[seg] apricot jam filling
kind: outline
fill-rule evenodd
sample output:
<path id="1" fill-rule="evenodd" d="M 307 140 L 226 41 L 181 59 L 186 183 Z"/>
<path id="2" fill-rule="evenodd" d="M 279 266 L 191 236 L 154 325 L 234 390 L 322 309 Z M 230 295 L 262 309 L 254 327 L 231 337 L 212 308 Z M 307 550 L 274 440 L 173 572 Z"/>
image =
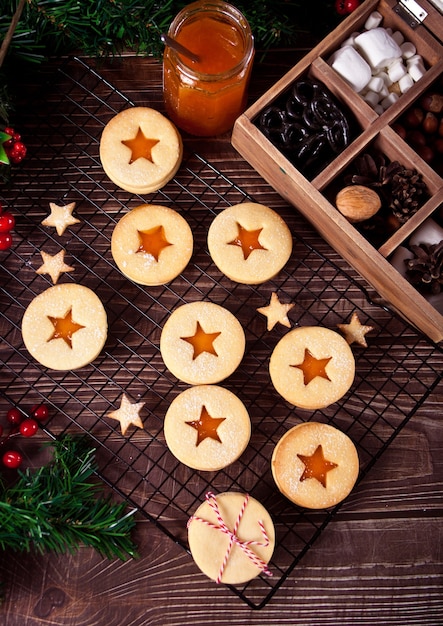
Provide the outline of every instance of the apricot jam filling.
<path id="1" fill-rule="evenodd" d="M 131 151 L 131 157 L 128 164 L 131 164 L 140 158 L 144 158 L 152 162 L 153 162 L 152 155 L 152 148 L 160 141 L 157 139 L 146 138 L 141 128 L 139 127 L 136 135 L 134 138 L 126 140 L 122 140 L 121 143 L 128 147 Z"/>
<path id="2" fill-rule="evenodd" d="M 298 368 L 302 370 L 304 378 L 304 386 L 308 385 L 312 380 L 318 376 L 330 381 L 330 379 L 326 371 L 326 367 L 332 357 L 328 357 L 320 359 L 316 359 L 310 352 L 308 349 L 305 349 L 304 359 L 302 363 L 295 365 L 291 365 L 291 367 Z"/>
<path id="3" fill-rule="evenodd" d="M 259 237 L 263 229 L 261 228 L 253 230 L 248 230 L 241 225 L 242 224 L 237 223 L 238 233 L 237 237 L 235 239 L 228 243 L 228 245 L 233 245 L 241 247 L 243 254 L 245 260 L 247 260 L 250 254 L 255 250 L 266 250 L 266 248 L 261 245 L 259 241 Z"/>
<path id="4" fill-rule="evenodd" d="M 312 478 L 320 482 L 325 489 L 326 487 L 327 477 L 327 473 L 339 465 L 325 459 L 321 445 L 318 446 L 312 455 L 308 456 L 297 454 L 298 457 L 305 466 L 302 476 L 300 478 L 300 483 L 307 479 Z"/>
<path id="5" fill-rule="evenodd" d="M 215 356 L 219 356 L 218 355 L 213 345 L 215 340 L 222 332 L 206 333 L 203 329 L 199 322 L 197 320 L 196 330 L 195 335 L 188 337 L 182 337 L 180 338 L 189 343 L 193 346 L 194 351 L 193 356 L 194 361 L 201 353 L 207 352 Z"/>
<path id="6" fill-rule="evenodd" d="M 145 231 L 137 231 L 139 237 L 140 245 L 136 252 L 143 252 L 153 256 L 157 263 L 160 255 L 164 248 L 172 245 L 165 237 L 164 227 L 161 225 Z"/>
<path id="7" fill-rule="evenodd" d="M 76 332 L 85 327 L 75 322 L 72 317 L 72 309 L 69 309 L 65 316 L 60 318 L 48 316 L 48 318 L 54 326 L 54 331 L 50 338 L 47 341 L 49 342 L 54 339 L 63 339 L 68 346 L 72 349 L 72 337 Z"/>
<path id="8" fill-rule="evenodd" d="M 220 425 L 227 418 L 214 418 L 210 415 L 205 406 L 203 406 L 201 412 L 199 420 L 184 422 L 188 425 L 197 430 L 197 436 L 196 447 L 207 438 L 210 438 L 221 443 L 221 440 L 218 434 L 217 430 Z"/>

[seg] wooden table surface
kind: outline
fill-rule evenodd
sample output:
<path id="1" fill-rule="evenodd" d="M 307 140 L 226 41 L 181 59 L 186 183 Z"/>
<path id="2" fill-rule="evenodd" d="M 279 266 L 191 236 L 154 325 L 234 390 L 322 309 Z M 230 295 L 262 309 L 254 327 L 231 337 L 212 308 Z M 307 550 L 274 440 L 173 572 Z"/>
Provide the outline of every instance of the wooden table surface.
<path id="1" fill-rule="evenodd" d="M 73 555 L 2 554 L 0 558 L 0 578 L 5 584 L 5 602 L 0 607 L 0 624 L 7 626 L 61 625 L 66 626 L 189 626 L 219 624 L 282 626 L 286 624 L 305 626 L 336 625 L 437 625 L 443 623 L 443 544 L 442 540 L 443 424 L 441 417 L 443 386 L 440 382 L 362 480 L 349 504 L 344 505 L 265 606 L 259 610 L 252 608 L 226 586 L 214 584 L 198 571 L 188 553 L 153 523 L 142 516 L 138 517 L 134 538 L 139 547 L 140 559 L 123 562 L 104 560 L 92 550 L 82 547 Z M 198 153 L 248 193 L 275 206 L 281 202 L 277 196 L 234 150 L 228 134 L 211 140 L 184 137 L 185 151 Z M 128 57 L 121 61 L 97 65 L 99 74 L 136 103 L 161 108 L 161 65 L 154 60 Z M 304 52 L 299 50 L 277 52 L 257 60 L 251 85 L 251 101 L 269 88 Z M 296 212 L 297 232 L 319 251 L 352 275 L 352 271 Z M 400 367 L 407 350 L 402 354 L 402 339 L 399 335 L 395 367 Z M 26 84 L 21 84 L 21 92 L 30 107 Z M 38 78 L 30 79 L 29 93 L 33 93 Z"/>

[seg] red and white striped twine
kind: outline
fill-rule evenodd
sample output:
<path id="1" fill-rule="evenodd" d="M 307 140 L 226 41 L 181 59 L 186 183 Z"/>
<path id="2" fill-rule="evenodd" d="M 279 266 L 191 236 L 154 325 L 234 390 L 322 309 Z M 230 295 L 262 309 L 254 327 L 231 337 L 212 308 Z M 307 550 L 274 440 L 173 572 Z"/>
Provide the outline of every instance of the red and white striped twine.
<path id="1" fill-rule="evenodd" d="M 231 552 L 234 545 L 238 545 L 252 562 L 267 576 L 272 576 L 272 573 L 267 566 L 267 563 L 256 554 L 250 547 L 254 545 L 263 547 L 267 547 L 270 542 L 262 521 L 258 519 L 258 523 L 264 539 L 264 542 L 254 540 L 244 541 L 240 540 L 237 534 L 238 528 L 249 500 L 249 494 L 246 495 L 232 531 L 227 526 L 221 515 L 215 495 L 211 492 L 206 493 L 206 499 L 209 505 L 214 511 L 218 521 L 218 525 L 197 516 L 192 516 L 189 520 L 187 526 L 194 520 L 199 521 L 216 530 L 219 530 L 230 537 L 228 547 L 223 559 L 218 575 L 216 579 L 216 583 L 220 583 Z"/>

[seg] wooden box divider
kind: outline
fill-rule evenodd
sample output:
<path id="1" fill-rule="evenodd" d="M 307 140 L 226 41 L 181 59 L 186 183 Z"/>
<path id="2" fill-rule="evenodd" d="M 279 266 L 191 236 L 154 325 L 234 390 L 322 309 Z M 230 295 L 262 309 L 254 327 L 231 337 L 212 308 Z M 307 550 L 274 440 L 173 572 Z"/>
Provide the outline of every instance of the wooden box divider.
<path id="1" fill-rule="evenodd" d="M 265 93 L 236 121 L 232 135 L 232 144 L 239 152 L 283 198 L 303 213 L 324 238 L 370 283 L 382 300 L 388 304 L 435 342 L 443 341 L 443 315 L 400 274 L 389 261 L 390 255 L 411 236 L 420 225 L 439 210 L 443 220 L 443 180 L 392 127 L 395 121 L 443 75 L 443 47 L 441 43 L 443 28 L 443 16 L 425 0 L 419 0 L 421 6 L 425 5 L 427 16 L 424 23 L 412 29 L 397 12 L 395 0 L 366 0 L 347 18 Z M 256 124 L 262 111 L 283 96 L 295 81 L 302 78 L 320 80 L 355 119 L 354 140 L 310 181 L 264 135 Z M 384 241 L 375 246 L 334 207 L 334 183 L 350 167 L 357 156 L 372 149 L 382 152 L 389 161 L 397 160 L 406 167 L 415 169 L 421 174 L 429 194 L 417 212 Z M 382 26 L 401 31 L 406 41 L 411 41 L 425 62 L 426 74 L 394 104 L 379 115 L 342 79 L 328 63 L 328 58 L 352 33 L 363 30 L 367 18 L 375 10 L 383 15 Z"/>

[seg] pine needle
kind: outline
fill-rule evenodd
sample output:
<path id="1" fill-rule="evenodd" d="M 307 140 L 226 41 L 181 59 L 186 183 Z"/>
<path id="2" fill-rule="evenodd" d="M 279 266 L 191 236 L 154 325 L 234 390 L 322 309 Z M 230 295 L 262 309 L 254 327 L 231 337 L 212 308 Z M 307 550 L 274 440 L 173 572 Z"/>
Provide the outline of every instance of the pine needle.
<path id="1" fill-rule="evenodd" d="M 160 58 L 163 51 L 163 45 L 160 40 L 160 33 L 167 31 L 175 16 L 187 2 L 175 0 L 160 2 L 156 0 L 121 0 L 117 2 L 110 0 L 28 0 L 10 43 L 8 56 L 32 61 L 43 60 L 45 56 L 54 56 L 68 54 L 74 51 L 93 57 L 116 57 L 124 50 Z M 250 2 L 233 2 L 246 16 L 254 35 L 256 48 L 263 51 L 276 46 L 294 46 L 299 40 L 301 34 L 319 38 L 334 27 L 337 18 L 333 0 L 313 0 L 307 1 L 275 0 L 268 2 L 255 0 Z M 0 39 L 4 37 L 10 25 L 16 4 L 10 0 L 0 0 Z"/>
<path id="2" fill-rule="evenodd" d="M 0 487 L 0 549 L 11 549 L 18 552 L 27 552 L 34 550 L 40 553 L 51 551 L 58 553 L 74 552 L 80 544 L 92 547 L 107 558 L 117 557 L 122 560 L 137 556 L 130 534 L 135 522 L 133 517 L 135 509 L 125 513 L 126 503 L 113 503 L 110 497 L 103 496 L 100 483 L 92 482 L 96 469 L 94 457 L 95 451 L 84 438 L 72 438 L 67 436 L 53 443 L 54 455 L 52 462 L 36 470 L 19 471 L 18 481 L 7 489 Z"/>

